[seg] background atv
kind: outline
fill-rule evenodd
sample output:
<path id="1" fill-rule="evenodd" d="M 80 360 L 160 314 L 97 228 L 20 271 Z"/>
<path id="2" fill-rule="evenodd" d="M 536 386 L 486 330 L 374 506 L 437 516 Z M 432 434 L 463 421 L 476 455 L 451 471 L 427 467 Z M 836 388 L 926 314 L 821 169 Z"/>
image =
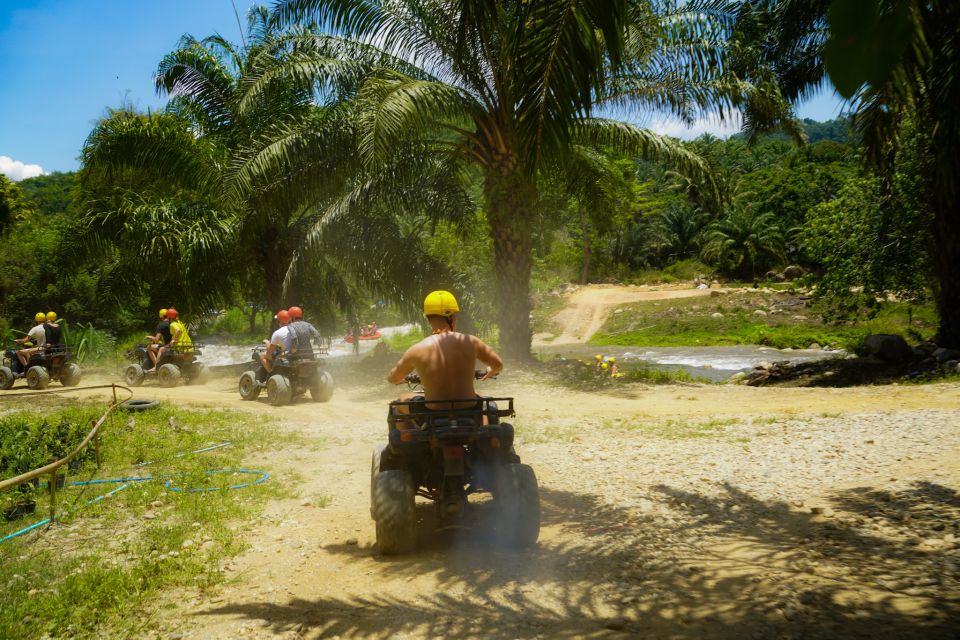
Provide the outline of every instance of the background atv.
<path id="1" fill-rule="evenodd" d="M 310 352 L 300 355 L 294 354 L 290 355 L 286 354 L 274 360 L 273 369 L 266 382 L 259 382 L 255 376 L 261 365 L 259 355 L 265 351 L 263 346 L 253 349 L 250 367 L 240 376 L 239 391 L 242 399 L 251 401 L 258 398 L 262 389 L 266 388 L 270 403 L 277 406 L 289 403 L 294 397 L 304 394 L 309 390 L 312 400 L 316 402 L 326 402 L 331 399 L 334 389 L 334 383 L 331 374 L 322 369 L 324 361 Z"/>
<path id="2" fill-rule="evenodd" d="M 63 386 L 75 386 L 80 383 L 81 369 L 77 364 L 71 362 L 73 355 L 66 345 L 55 345 L 44 349 L 42 352 L 32 354 L 26 367 L 22 366 L 16 355 L 16 349 L 5 350 L 3 354 L 3 363 L 0 367 L 0 389 L 6 390 L 12 387 L 16 378 L 25 377 L 29 388 L 38 390 L 46 388 L 51 380 L 59 380 Z"/>
<path id="3" fill-rule="evenodd" d="M 204 384 L 209 376 L 209 371 L 200 360 L 201 353 L 200 348 L 204 346 L 198 343 L 193 345 L 180 347 L 174 346 L 164 350 L 158 361 L 155 373 L 147 373 L 153 367 L 145 346 L 139 346 L 127 352 L 125 357 L 135 361 L 124 369 L 124 380 L 128 386 L 138 386 L 142 384 L 146 376 L 155 375 L 160 385 L 166 387 L 174 387 L 182 377 L 189 384 Z"/>
<path id="4" fill-rule="evenodd" d="M 514 429 L 511 424 L 500 422 L 500 418 L 514 415 L 513 398 L 473 398 L 449 403 L 477 402 L 476 408 L 442 410 L 427 410 L 421 402 L 392 401 L 388 413 L 389 443 L 374 450 L 371 475 L 371 515 L 376 523 L 376 537 L 379 550 L 383 554 L 401 553 L 412 550 L 416 542 L 415 496 L 420 495 L 433 501 L 441 528 L 462 526 L 470 494 L 487 491 L 493 495 L 496 518 L 493 524 L 497 541 L 509 546 L 529 546 L 535 544 L 539 536 L 540 520 L 539 490 L 534 471 L 530 466 L 522 464 L 513 447 Z M 413 429 L 402 429 L 411 419 L 421 426 Z M 420 384 L 415 373 L 407 377 L 408 383 Z M 397 408 L 405 405 L 411 415 L 399 413 Z M 476 372 L 477 379 L 485 373 Z"/>

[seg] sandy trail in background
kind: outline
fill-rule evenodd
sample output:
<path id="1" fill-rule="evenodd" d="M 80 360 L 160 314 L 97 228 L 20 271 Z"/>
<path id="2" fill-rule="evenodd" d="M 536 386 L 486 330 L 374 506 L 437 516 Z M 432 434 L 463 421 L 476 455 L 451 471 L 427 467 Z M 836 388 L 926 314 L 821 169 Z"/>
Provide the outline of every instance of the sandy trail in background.
<path id="1" fill-rule="evenodd" d="M 543 333 L 534 336 L 534 344 L 544 344 L 557 345 L 586 343 L 602 326 L 608 315 L 615 306 L 637 302 L 705 296 L 710 294 L 710 290 L 705 290 L 642 286 L 636 287 L 613 285 L 584 285 L 568 296 L 568 306 L 557 315 L 555 320 L 562 328 L 560 334 L 549 340 L 553 334 Z"/>

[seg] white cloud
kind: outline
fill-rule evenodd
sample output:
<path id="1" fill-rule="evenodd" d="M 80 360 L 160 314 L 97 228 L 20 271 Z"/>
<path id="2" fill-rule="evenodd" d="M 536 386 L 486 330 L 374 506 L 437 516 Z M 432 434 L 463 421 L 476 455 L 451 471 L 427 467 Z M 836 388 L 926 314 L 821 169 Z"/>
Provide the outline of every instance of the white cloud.
<path id="1" fill-rule="evenodd" d="M 28 178 L 46 174 L 41 166 L 36 164 L 27 164 L 11 158 L 7 156 L 0 155 L 0 173 L 5 175 L 14 182 Z"/>
<path id="2" fill-rule="evenodd" d="M 705 133 L 724 138 L 739 132 L 741 127 L 740 117 L 736 116 L 722 121 L 715 117 L 698 119 L 691 126 L 673 118 L 656 118 L 649 123 L 648 128 L 656 133 L 686 140 L 693 139 Z"/>

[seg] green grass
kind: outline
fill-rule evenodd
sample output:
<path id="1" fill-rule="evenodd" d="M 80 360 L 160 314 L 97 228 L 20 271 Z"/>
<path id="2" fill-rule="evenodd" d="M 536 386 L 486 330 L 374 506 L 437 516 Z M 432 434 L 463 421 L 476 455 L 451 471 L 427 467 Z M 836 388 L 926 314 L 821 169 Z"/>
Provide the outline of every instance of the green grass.
<path id="1" fill-rule="evenodd" d="M 402 353 L 412 346 L 426 337 L 422 329 L 417 328 L 401 333 L 397 333 L 380 339 L 394 352 Z"/>
<path id="2" fill-rule="evenodd" d="M 782 348 L 805 348 L 813 343 L 856 351 L 866 336 L 875 333 L 895 333 L 924 339 L 932 336 L 937 325 L 935 311 L 931 305 L 913 309 L 912 323 L 907 305 L 887 304 L 872 318 L 866 318 L 852 324 L 828 325 L 819 318 L 816 310 L 798 307 L 784 307 L 784 312 L 760 317 L 753 314 L 756 309 L 767 310 L 769 304 L 790 299 L 790 294 L 769 294 L 749 292 L 738 292 L 717 297 L 670 300 L 636 303 L 624 306 L 625 312 L 611 315 L 603 327 L 589 340 L 592 345 L 667 346 L 704 346 L 754 344 Z M 723 315 L 718 318 L 711 317 L 715 312 Z M 793 318 L 801 314 L 805 319 Z"/>
<path id="3" fill-rule="evenodd" d="M 545 371 L 556 383 L 571 389 L 587 391 L 613 390 L 629 383 L 668 384 L 690 383 L 695 384 L 711 384 L 710 380 L 692 375 L 681 369 L 672 370 L 626 364 L 622 365 L 619 371 L 621 375 L 613 378 L 609 373 L 599 371 L 592 362 L 583 362 L 575 360 L 544 362 Z"/>
<path id="4" fill-rule="evenodd" d="M 58 493 L 58 523 L 0 544 L 0 583 L 6 587 L 0 614 L 0 638 L 31 638 L 43 635 L 77 638 L 147 636 L 159 627 L 155 615 L 160 595 L 175 589 L 199 589 L 202 596 L 222 581 L 222 560 L 240 553 L 246 546 L 244 537 L 268 498 L 290 494 L 291 488 L 275 479 L 244 489 L 198 493 L 176 493 L 166 490 L 162 478 L 174 476 L 177 486 L 218 487 L 250 480 L 253 476 L 204 474 L 204 470 L 258 466 L 252 458 L 259 452 L 298 443 L 302 437 L 279 431 L 264 419 L 225 411 L 177 410 L 167 407 L 155 411 L 118 415 L 102 437 L 103 467 L 99 472 L 90 460 L 67 481 L 149 474 L 162 479 L 135 483 L 112 497 L 89 506 L 83 503 L 120 485 L 65 488 Z M 103 406 L 83 405 L 47 416 L 48 421 L 85 421 L 102 413 Z M 6 535 L 46 516 L 48 503 L 45 492 L 36 492 L 37 513 L 22 520 L 0 525 L 0 535 Z M 233 445 L 201 454 L 174 458 L 179 454 L 227 441 Z M 5 420 L 41 419 L 36 413 L 5 414 Z M 154 464 L 138 468 L 135 464 L 155 460 Z"/>

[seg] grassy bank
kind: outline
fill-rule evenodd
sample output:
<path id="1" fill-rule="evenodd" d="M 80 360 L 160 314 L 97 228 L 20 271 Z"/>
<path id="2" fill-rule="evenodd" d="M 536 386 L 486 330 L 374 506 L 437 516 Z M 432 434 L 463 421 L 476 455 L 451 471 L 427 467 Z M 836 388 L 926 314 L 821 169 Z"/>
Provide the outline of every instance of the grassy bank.
<path id="1" fill-rule="evenodd" d="M 90 505 L 84 503 L 121 485 L 111 484 L 68 487 L 58 493 L 58 523 L 0 544 L 0 583 L 6 586 L 0 617 L 0 638 L 64 637 L 144 637 L 158 628 L 154 614 L 163 603 L 160 594 L 179 587 L 211 591 L 222 579 L 222 561 L 245 549 L 245 535 L 268 499 L 290 489 L 274 479 L 243 489 L 202 492 L 172 492 L 165 487 L 167 479 L 180 488 L 225 487 L 253 480 L 258 476 L 229 473 L 209 475 L 206 470 L 262 466 L 257 463 L 260 452 L 290 445 L 300 438 L 279 433 L 264 420 L 233 412 L 165 409 L 119 415 L 102 438 L 103 468 L 98 471 L 90 458 L 68 476 L 69 481 L 149 475 L 156 480 L 133 483 L 115 495 Z M 50 424 L 87 424 L 102 412 L 103 406 L 83 405 L 39 415 L 36 411 L 15 411 L 1 416 L 5 433 L 29 433 L 45 418 Z M 2 522 L 1 536 L 47 517 L 47 492 L 41 489 L 30 495 L 16 490 L 4 493 L 36 498 L 36 514 L 14 522 Z M 195 456 L 189 452 L 224 442 L 232 444 Z M 3 477 L 15 475 L 4 469 Z"/>
<path id="2" fill-rule="evenodd" d="M 821 319 L 819 310 L 808 307 L 806 299 L 788 292 L 759 292 L 748 290 L 734 290 L 707 298 L 692 298 L 635 303 L 618 308 L 589 342 L 595 345 L 664 346 L 704 346 L 754 344 L 782 348 L 806 348 L 812 344 L 857 350 L 865 336 L 875 333 L 897 333 L 916 340 L 931 338 L 936 331 L 937 319 L 933 305 L 910 308 L 905 305 L 888 303 L 874 317 L 843 324 L 828 324 Z"/>

